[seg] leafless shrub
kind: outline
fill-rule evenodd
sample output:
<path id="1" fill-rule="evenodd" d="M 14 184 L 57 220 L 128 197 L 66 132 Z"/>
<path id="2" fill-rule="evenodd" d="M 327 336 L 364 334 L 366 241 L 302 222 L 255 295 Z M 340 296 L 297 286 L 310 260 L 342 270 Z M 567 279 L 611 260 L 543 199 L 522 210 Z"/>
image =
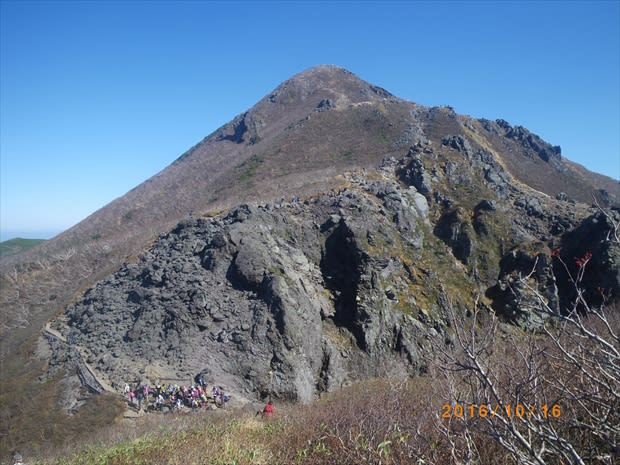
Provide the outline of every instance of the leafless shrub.
<path id="1" fill-rule="evenodd" d="M 481 306 L 476 304 L 470 320 L 458 315 L 450 304 L 449 313 L 454 331 L 455 351 L 440 347 L 435 366 L 445 379 L 445 392 L 451 403 L 445 407 L 443 435 L 453 443 L 455 430 L 463 437 L 467 452 L 462 463 L 470 463 L 479 452 L 473 449 L 475 433 L 481 433 L 493 439 L 518 463 L 543 465 L 548 463 L 601 464 L 611 463 L 619 455 L 620 419 L 620 320 L 617 307 L 607 306 L 605 300 L 598 308 L 588 304 L 580 287 L 591 254 L 577 260 L 578 272 L 571 278 L 576 291 L 575 303 L 565 313 L 559 314 L 548 307 L 544 298 L 524 277 L 520 281 L 539 301 L 538 311 L 549 316 L 541 334 L 525 334 L 514 328 L 503 327 L 492 314 L 485 324 L 480 324 Z"/>

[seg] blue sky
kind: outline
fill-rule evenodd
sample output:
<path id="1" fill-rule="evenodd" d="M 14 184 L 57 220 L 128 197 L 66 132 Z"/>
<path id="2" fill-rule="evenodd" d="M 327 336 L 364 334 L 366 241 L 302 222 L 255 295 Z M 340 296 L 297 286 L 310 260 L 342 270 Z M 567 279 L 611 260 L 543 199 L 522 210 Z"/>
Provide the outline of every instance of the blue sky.
<path id="1" fill-rule="evenodd" d="M 0 0 L 0 229 L 2 241 L 15 236 L 48 238 L 76 223 L 166 167 L 192 145 L 251 106 L 288 77 L 316 64 L 337 64 L 403 98 L 426 105 L 450 105 L 459 113 L 491 119 L 500 118 L 526 127 L 554 145 L 561 145 L 564 156 L 593 170 L 620 179 L 620 2 L 522 2 L 429 2 L 276 2 L 22 1 Z"/>

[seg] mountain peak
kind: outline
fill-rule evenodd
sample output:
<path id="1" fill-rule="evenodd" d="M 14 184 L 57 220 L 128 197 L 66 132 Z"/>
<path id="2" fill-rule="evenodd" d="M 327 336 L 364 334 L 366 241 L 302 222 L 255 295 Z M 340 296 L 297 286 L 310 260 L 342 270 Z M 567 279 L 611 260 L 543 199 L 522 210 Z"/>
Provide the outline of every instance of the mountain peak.
<path id="1" fill-rule="evenodd" d="M 308 79 L 317 78 L 347 76 L 354 76 L 354 73 L 353 73 L 347 69 L 337 65 L 331 64 L 320 64 L 306 69 L 297 74 L 292 77 L 295 78 L 306 78 Z"/>
<path id="2" fill-rule="evenodd" d="M 330 94 L 333 98 L 350 103 L 357 103 L 385 98 L 395 97 L 386 90 L 365 81 L 350 71 L 339 66 L 322 64 L 307 69 L 293 76 L 279 85 L 269 97 L 271 102 L 276 102 L 279 95 L 294 96 L 303 99 L 313 96 L 320 96 L 324 98 Z M 284 99 L 287 103 L 291 100 Z"/>

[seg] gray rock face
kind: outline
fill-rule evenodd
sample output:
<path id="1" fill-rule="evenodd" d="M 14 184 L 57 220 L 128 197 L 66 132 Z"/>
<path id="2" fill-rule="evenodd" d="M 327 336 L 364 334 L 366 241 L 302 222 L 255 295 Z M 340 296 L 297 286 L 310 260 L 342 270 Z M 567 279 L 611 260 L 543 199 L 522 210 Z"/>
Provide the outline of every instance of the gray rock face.
<path id="1" fill-rule="evenodd" d="M 320 101 L 315 110 L 316 112 L 320 112 L 327 111 L 331 109 L 335 106 L 331 99 L 324 99 Z"/>
<path id="2" fill-rule="evenodd" d="M 462 208 L 458 208 L 445 213 L 437 224 L 435 231 L 436 235 L 441 238 L 451 247 L 455 257 L 466 263 L 474 252 L 475 242 L 474 236 L 475 232 L 473 227 L 468 221 L 466 213 Z"/>
<path id="3" fill-rule="evenodd" d="M 473 153 L 472 147 L 467 139 L 460 135 L 455 136 L 447 136 L 442 139 L 442 144 L 451 147 L 464 153 L 468 157 L 472 155 Z"/>
<path id="4" fill-rule="evenodd" d="M 616 296 L 620 295 L 620 243 L 617 238 L 620 234 L 620 230 L 616 229 L 620 221 L 620 210 L 608 210 L 608 216 L 598 212 L 589 217 L 575 228 L 564 235 L 559 250 L 560 256 L 573 276 L 577 276 L 579 271 L 577 261 L 585 256 L 591 255 L 585 266 L 582 285 L 587 301 L 595 305 L 602 303 L 604 297 Z M 566 277 L 566 268 L 557 261 L 555 267 L 555 273 L 558 277 L 562 293 L 563 303 L 567 305 L 575 296 L 574 289 L 569 286 Z"/>
<path id="5" fill-rule="evenodd" d="M 493 297 L 496 309 L 504 318 L 529 330 L 539 330 L 551 313 L 560 313 L 558 288 L 552 266 L 552 258 L 546 253 L 544 244 L 535 242 L 530 244 L 526 244 L 521 248 L 513 250 L 502 259 L 500 275 L 496 286 L 489 290 L 489 294 Z M 539 311 L 540 305 L 539 295 L 543 299 L 548 311 Z M 523 280 L 524 276 L 530 276 L 535 283 L 529 284 Z"/>
<path id="6" fill-rule="evenodd" d="M 412 157 L 407 166 L 402 169 L 400 175 L 401 179 L 407 184 L 414 187 L 423 195 L 429 198 L 432 191 L 432 180 L 431 175 L 427 172 L 423 163 L 419 155 L 416 150 L 411 149 L 409 153 Z"/>
<path id="7" fill-rule="evenodd" d="M 506 120 L 499 119 L 495 122 L 499 131 L 492 127 L 493 123 L 485 120 L 484 125 L 485 129 L 493 131 L 497 133 L 501 131 L 504 136 L 519 142 L 525 148 L 530 149 L 544 161 L 554 164 L 556 166 L 561 166 L 558 162 L 562 159 L 560 146 L 554 146 L 548 143 L 532 132 L 521 126 L 512 126 Z"/>
<path id="8" fill-rule="evenodd" d="M 400 235 L 414 247 L 423 248 L 424 234 L 421 224 L 428 220 L 428 204 L 416 190 L 404 192 L 396 184 L 377 181 L 367 186 L 366 192 L 346 191 L 320 197 L 310 206 L 299 203 L 261 207 L 239 206 L 223 217 L 186 220 L 160 239 L 134 263 L 129 263 L 87 292 L 82 300 L 66 309 L 66 331 L 71 331 L 76 345 L 84 349 L 98 369 L 117 387 L 142 375 L 148 379 L 190 379 L 193 374 L 207 370 L 211 378 L 256 398 L 269 396 L 307 401 L 356 377 L 384 375 L 389 365 L 401 373 L 416 373 L 422 365 L 418 347 L 424 343 L 425 333 L 415 333 L 413 320 L 393 308 L 399 303 L 394 290 L 384 288 L 391 274 L 404 271 L 401 264 L 390 265 L 368 254 L 370 239 L 387 243 Z M 387 218 L 377 223 L 382 211 Z"/>
<path id="9" fill-rule="evenodd" d="M 598 271 L 586 283 L 590 291 L 602 286 L 612 295 L 620 294 L 620 247 L 606 239 L 613 224 L 605 215 L 595 215 L 581 223 L 587 209 L 567 210 L 567 202 L 519 188 L 490 152 L 461 135 L 446 137 L 441 147 L 418 143 L 401 159 L 386 157 L 381 167 L 370 174 L 363 170 L 345 175 L 342 189 L 298 201 L 255 206 L 241 205 L 219 216 L 187 219 L 159 239 L 138 258 L 91 288 L 54 325 L 71 344 L 71 348 L 54 346 L 50 371 L 84 362 L 117 388 L 135 379 L 189 384 L 196 373 L 208 373 L 209 380 L 250 398 L 276 397 L 307 402 L 352 380 L 376 376 L 413 374 L 424 370 L 424 355 L 434 337 L 449 341 L 450 333 L 445 314 L 446 302 L 454 301 L 465 314 L 473 291 L 486 294 L 496 312 L 506 320 L 535 330 L 547 317 L 537 310 L 540 294 L 552 312 L 560 312 L 571 298 L 568 281 L 551 255 L 551 248 L 560 242 L 566 262 L 591 250 Z M 528 274 L 532 280 L 527 287 L 520 278 Z"/>

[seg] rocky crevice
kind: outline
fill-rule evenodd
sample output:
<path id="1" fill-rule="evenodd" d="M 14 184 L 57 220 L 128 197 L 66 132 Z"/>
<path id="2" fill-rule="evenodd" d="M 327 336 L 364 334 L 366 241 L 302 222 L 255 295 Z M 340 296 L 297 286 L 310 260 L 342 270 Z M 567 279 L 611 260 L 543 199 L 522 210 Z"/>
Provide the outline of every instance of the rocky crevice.
<path id="1" fill-rule="evenodd" d="M 365 344 L 358 305 L 359 296 L 358 295 L 361 270 L 364 266 L 364 258 L 360 250 L 356 248 L 352 231 L 348 228 L 343 220 L 339 219 L 329 232 L 325 240 L 324 251 L 321 258 L 320 267 L 326 287 L 331 294 L 334 304 L 334 311 L 332 318 L 336 326 L 348 329 L 354 335 L 360 349 L 365 350 Z"/>

